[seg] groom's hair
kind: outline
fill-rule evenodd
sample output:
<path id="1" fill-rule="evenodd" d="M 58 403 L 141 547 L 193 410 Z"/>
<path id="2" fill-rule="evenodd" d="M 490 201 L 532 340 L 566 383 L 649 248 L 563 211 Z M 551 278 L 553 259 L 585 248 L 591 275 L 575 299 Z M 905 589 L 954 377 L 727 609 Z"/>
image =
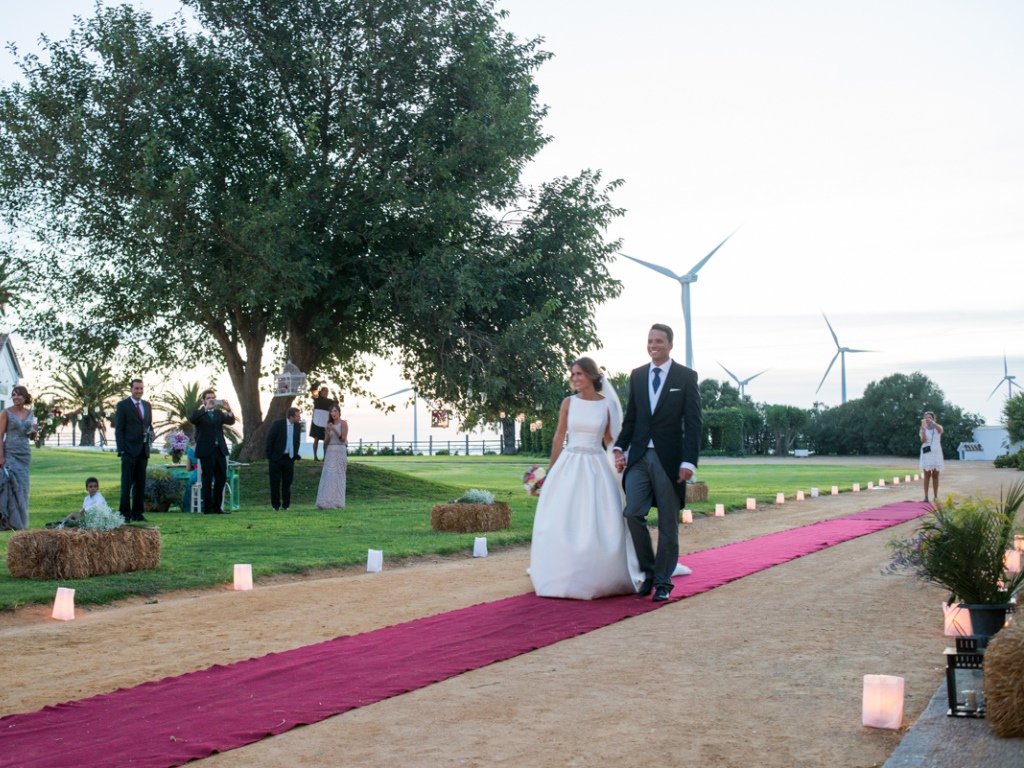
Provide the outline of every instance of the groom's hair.
<path id="1" fill-rule="evenodd" d="M 580 357 L 570 366 L 570 370 L 574 366 L 579 366 L 583 372 L 593 383 L 595 391 L 600 392 L 603 386 L 602 379 L 602 374 L 597 365 L 590 357 Z"/>
<path id="2" fill-rule="evenodd" d="M 660 331 L 665 333 L 667 337 L 669 343 L 673 343 L 673 337 L 674 335 L 672 329 L 667 325 L 659 323 L 652 324 L 651 330 L 655 330 Z"/>

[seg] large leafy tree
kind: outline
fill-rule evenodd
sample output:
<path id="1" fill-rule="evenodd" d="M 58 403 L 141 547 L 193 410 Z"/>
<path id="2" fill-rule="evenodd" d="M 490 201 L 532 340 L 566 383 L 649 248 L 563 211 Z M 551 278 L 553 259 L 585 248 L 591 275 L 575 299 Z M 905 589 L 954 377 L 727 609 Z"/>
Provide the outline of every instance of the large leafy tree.
<path id="1" fill-rule="evenodd" d="M 958 443 L 973 440 L 973 428 L 985 422 L 978 414 L 966 413 L 959 407 L 947 401 L 942 390 L 920 371 L 912 374 L 893 374 L 867 386 L 862 398 L 851 400 L 837 408 L 812 411 L 807 433 L 817 453 L 910 456 L 919 454 L 920 446 L 919 432 L 922 414 L 929 410 L 934 412 L 939 423 L 943 425 L 942 446 L 945 457 L 955 457 Z"/>
<path id="2" fill-rule="evenodd" d="M 593 307 L 619 291 L 604 266 L 617 244 L 604 241 L 607 225 L 619 214 L 598 174 L 586 172 L 526 190 L 518 180 L 524 166 L 546 142 L 532 74 L 547 57 L 536 40 L 520 42 L 502 30 L 492 0 L 182 0 L 194 13 L 201 31 L 180 18 L 161 24 L 125 5 L 80 22 L 65 41 L 48 43 L 43 57 L 22 58 L 23 81 L 0 92 L 0 201 L 9 225 L 32 229 L 42 272 L 39 285 L 46 295 L 28 326 L 50 348 L 78 359 L 101 350 L 136 370 L 211 363 L 227 369 L 239 399 L 249 457 L 257 455 L 264 417 L 259 400 L 259 379 L 287 356 L 303 370 L 357 392 L 371 354 L 395 358 L 423 396 L 456 407 L 471 424 L 547 402 L 561 382 L 566 358 L 595 342 Z M 267 418 L 281 417 L 290 400 L 275 397 Z"/>
<path id="3" fill-rule="evenodd" d="M 1007 427 L 1009 440 L 1011 444 L 1017 442 L 1024 441 L 1024 391 L 1006 399 L 1004 404 L 1002 423 Z"/>

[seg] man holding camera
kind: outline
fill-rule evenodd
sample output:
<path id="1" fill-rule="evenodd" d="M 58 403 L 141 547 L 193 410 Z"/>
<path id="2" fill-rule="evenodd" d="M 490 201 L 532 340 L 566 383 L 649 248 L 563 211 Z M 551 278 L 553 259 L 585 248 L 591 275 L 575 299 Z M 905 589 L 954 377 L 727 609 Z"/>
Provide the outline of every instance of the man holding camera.
<path id="1" fill-rule="evenodd" d="M 213 390 L 205 390 L 202 395 L 203 406 L 191 414 L 189 421 L 195 426 L 195 455 L 200 464 L 203 514 L 230 514 L 223 506 L 224 493 L 227 477 L 227 459 L 229 452 L 223 429 L 224 425 L 232 425 L 236 422 L 230 404 L 225 400 L 219 400 Z"/>

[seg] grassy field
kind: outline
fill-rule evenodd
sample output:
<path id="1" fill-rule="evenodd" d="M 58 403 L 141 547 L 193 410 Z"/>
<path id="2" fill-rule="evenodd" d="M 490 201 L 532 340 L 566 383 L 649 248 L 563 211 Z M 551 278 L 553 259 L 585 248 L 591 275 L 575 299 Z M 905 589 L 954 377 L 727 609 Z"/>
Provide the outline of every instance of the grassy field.
<path id="1" fill-rule="evenodd" d="M 349 460 L 347 510 L 317 511 L 314 505 L 321 464 L 307 459 L 297 463 L 292 507 L 287 513 L 271 511 L 265 462 L 241 469 L 241 509 L 229 516 L 147 513 L 150 523 L 160 527 L 163 544 L 161 569 L 58 583 L 76 589 L 77 605 L 103 604 L 131 595 L 151 596 L 174 589 L 207 588 L 230 583 L 233 563 L 253 563 L 254 578 L 275 574 L 304 573 L 320 568 L 363 566 L 368 548 L 384 550 L 385 568 L 389 559 L 471 551 L 475 534 L 434 533 L 429 524 L 430 507 L 452 500 L 469 488 L 487 489 L 514 508 L 512 529 L 487 533 L 488 548 L 525 542 L 530 538 L 536 501 L 524 492 L 519 479 L 527 466 L 540 460 L 516 457 L 486 456 L 478 457 L 368 457 Z M 761 465 L 750 463 L 710 466 L 700 468 L 700 479 L 709 483 L 712 495 L 708 503 L 691 505 L 696 513 L 710 513 L 718 502 L 730 509 L 742 508 L 748 496 L 770 504 L 779 490 L 792 497 L 797 490 L 818 486 L 825 492 L 834 484 L 848 491 L 852 483 L 891 477 L 893 471 L 875 467 L 854 467 L 807 464 L 779 466 Z M 30 528 L 39 528 L 80 508 L 86 476 L 96 476 L 107 501 L 117 508 L 120 463 L 114 454 L 52 449 L 33 451 Z M 6 546 L 12 532 L 0 533 L 0 611 L 24 605 L 52 602 L 57 582 L 13 579 L 6 567 Z"/>

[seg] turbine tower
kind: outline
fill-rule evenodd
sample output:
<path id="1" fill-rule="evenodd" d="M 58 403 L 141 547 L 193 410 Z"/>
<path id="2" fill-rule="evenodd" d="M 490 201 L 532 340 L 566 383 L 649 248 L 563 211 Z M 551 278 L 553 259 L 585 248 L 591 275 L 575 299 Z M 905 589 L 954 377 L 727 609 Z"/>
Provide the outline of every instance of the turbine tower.
<path id="1" fill-rule="evenodd" d="M 735 231 L 700 261 L 688 272 L 683 275 L 678 275 L 667 268 L 638 259 L 619 252 L 623 256 L 677 281 L 681 284 L 681 297 L 685 328 L 686 367 L 693 368 L 690 304 L 690 284 L 697 281 L 697 273 L 708 261 L 735 233 Z"/>
<path id="2" fill-rule="evenodd" d="M 867 350 L 855 349 L 844 347 L 839 344 L 838 338 L 827 317 L 823 311 L 823 316 L 828 326 L 837 347 L 837 353 L 832 359 L 815 394 L 819 392 L 834 364 L 837 358 L 841 358 L 842 398 L 843 405 L 847 402 L 846 371 L 845 358 L 847 352 L 852 353 L 873 352 L 873 350 Z"/>
<path id="3" fill-rule="evenodd" d="M 1024 391 L 1024 387 L 1023 387 L 1015 382 L 1015 376 L 1010 375 L 1009 376 L 1006 355 L 1004 351 L 1004 376 L 996 386 L 988 399 L 990 399 L 1000 387 L 1004 381 L 1007 383 L 1008 391 L 1008 398 L 1013 398 L 1013 387 L 1017 387 L 1019 390 Z"/>
<path id="4" fill-rule="evenodd" d="M 768 370 L 763 371 L 745 379 L 741 380 L 732 372 L 719 362 L 718 364 L 730 375 L 736 382 L 738 387 L 741 400 L 745 395 L 745 385 Z"/>

